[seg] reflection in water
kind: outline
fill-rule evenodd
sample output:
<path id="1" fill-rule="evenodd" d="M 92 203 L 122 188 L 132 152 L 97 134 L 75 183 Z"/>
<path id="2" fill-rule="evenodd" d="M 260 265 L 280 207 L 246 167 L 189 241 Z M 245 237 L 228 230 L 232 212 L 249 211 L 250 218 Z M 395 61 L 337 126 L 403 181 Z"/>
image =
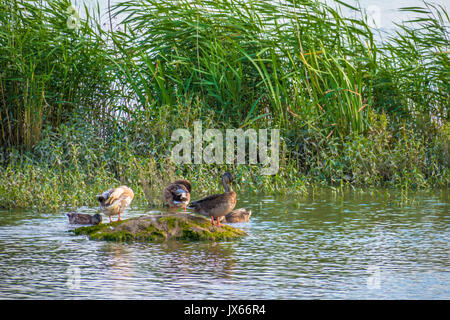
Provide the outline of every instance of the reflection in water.
<path id="1" fill-rule="evenodd" d="M 212 278 L 230 278 L 233 273 L 235 262 L 233 257 L 234 251 L 232 247 L 228 247 L 218 242 L 209 243 L 209 242 L 199 244 L 199 246 L 191 247 L 187 242 L 173 241 L 169 241 L 162 244 L 161 248 L 168 258 L 166 267 L 172 274 L 183 275 L 181 278 L 186 278 L 193 274 L 205 274 Z"/>
<path id="2" fill-rule="evenodd" d="M 112 284 L 112 288 L 111 293 L 105 291 L 105 294 L 110 295 L 110 294 L 116 299 L 124 299 L 132 293 L 134 289 L 130 280 L 134 277 L 135 273 L 134 262 L 135 261 L 134 252 L 129 250 L 126 245 L 119 243 L 106 243 L 101 248 L 102 256 L 107 269 L 102 271 L 105 272 L 108 279 Z"/>
<path id="3" fill-rule="evenodd" d="M 68 224 L 64 213 L 39 215 L 25 212 L 0 212 L 0 298 L 121 299 L 296 299 L 304 298 L 375 299 L 450 299 L 449 254 L 449 200 L 447 190 L 434 194 L 411 194 L 406 202 L 381 190 L 366 193 L 318 193 L 307 196 L 255 196 L 240 194 L 237 206 L 253 210 L 251 222 L 235 224 L 249 234 L 247 238 L 225 242 L 194 242 L 172 241 L 160 243 L 114 243 L 91 241 L 86 236 L 74 236 L 68 231 L 75 227 Z M 130 208 L 127 217 L 149 214 L 142 210 Z M 80 208 L 82 212 L 95 213 L 93 208 Z"/>

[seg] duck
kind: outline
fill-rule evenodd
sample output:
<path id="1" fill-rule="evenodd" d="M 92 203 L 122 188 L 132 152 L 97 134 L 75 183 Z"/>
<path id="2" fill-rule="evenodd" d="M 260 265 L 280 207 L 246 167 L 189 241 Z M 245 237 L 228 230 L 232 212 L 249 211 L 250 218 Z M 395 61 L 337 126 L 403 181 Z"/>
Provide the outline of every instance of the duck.
<path id="1" fill-rule="evenodd" d="M 74 212 L 70 212 L 72 213 L 67 213 L 66 215 L 69 219 L 69 223 L 71 224 L 92 225 L 98 225 L 102 220 L 102 218 L 100 214 L 91 215 L 87 214 L 80 213 Z"/>
<path id="2" fill-rule="evenodd" d="M 247 210 L 244 208 L 239 208 L 241 209 L 236 209 L 230 212 L 221 218 L 221 222 L 232 223 L 245 222 L 249 222 L 252 212 L 251 210 Z"/>
<path id="3" fill-rule="evenodd" d="M 132 189 L 124 185 L 114 188 L 109 189 L 101 194 L 98 194 L 96 197 L 100 204 L 100 207 L 104 214 L 109 217 L 109 221 L 111 222 L 111 216 L 118 215 L 118 221 L 122 220 L 121 219 L 120 215 L 130 204 L 134 196 L 134 193 Z"/>
<path id="4" fill-rule="evenodd" d="M 230 185 L 233 180 L 233 176 L 229 172 L 225 172 L 222 177 L 222 184 L 224 188 L 225 192 L 221 194 L 214 194 L 193 202 L 188 205 L 188 208 L 193 210 L 194 212 L 202 215 L 211 217 L 211 221 L 212 225 L 221 226 L 220 218 L 224 216 L 234 209 L 236 202 L 236 193 L 231 189 Z"/>
<path id="5" fill-rule="evenodd" d="M 171 213 L 174 213 L 174 207 L 183 207 L 186 213 L 186 207 L 190 201 L 190 194 L 192 189 L 190 181 L 182 179 L 179 179 L 169 184 L 163 191 L 163 202 L 169 205 L 171 209 Z"/>

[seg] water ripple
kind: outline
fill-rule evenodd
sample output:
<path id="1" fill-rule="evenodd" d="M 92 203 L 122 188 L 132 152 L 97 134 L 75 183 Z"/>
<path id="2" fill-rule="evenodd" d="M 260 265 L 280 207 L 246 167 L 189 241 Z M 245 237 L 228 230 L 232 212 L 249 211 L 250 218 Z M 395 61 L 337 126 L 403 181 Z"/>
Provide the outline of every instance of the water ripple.
<path id="1" fill-rule="evenodd" d="M 235 224 L 250 234 L 247 238 L 218 243 L 170 241 L 163 243 L 114 243 L 91 241 L 84 236 L 74 236 L 69 231 L 75 227 L 69 225 L 63 212 L 57 215 L 49 214 L 40 215 L 22 212 L 0 212 L 0 298 L 7 299 L 255 299 L 352 299 L 450 299 L 449 254 L 449 226 L 448 199 L 430 196 L 418 197 L 414 205 L 393 205 L 393 198 L 388 201 L 382 196 L 360 196 L 351 194 L 341 198 L 331 195 L 320 195 L 313 200 L 305 198 L 264 196 L 258 197 L 244 196 L 237 207 L 245 206 L 253 211 L 251 222 Z M 127 217 L 143 215 L 148 212 L 134 208 L 126 212 Z M 95 213 L 98 209 L 83 207 L 82 212 Z"/>

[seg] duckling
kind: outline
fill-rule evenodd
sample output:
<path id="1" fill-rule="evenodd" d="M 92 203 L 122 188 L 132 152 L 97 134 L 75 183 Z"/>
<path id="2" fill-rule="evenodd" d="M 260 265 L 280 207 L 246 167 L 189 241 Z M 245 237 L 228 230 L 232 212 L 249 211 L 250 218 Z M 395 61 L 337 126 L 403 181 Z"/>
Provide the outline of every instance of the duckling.
<path id="1" fill-rule="evenodd" d="M 169 205 L 171 209 L 171 213 L 174 213 L 174 207 L 183 207 L 186 213 L 186 207 L 190 200 L 191 184 L 188 180 L 179 179 L 171 183 L 164 189 L 163 194 L 163 199 L 164 203 Z"/>
<path id="2" fill-rule="evenodd" d="M 222 176 L 222 182 L 225 192 L 221 194 L 214 194 L 193 202 L 188 205 L 188 208 L 193 209 L 197 213 L 206 216 L 210 216 L 211 218 L 212 225 L 221 226 L 219 219 L 224 216 L 228 213 L 233 210 L 236 204 L 236 193 L 231 189 L 230 184 L 233 180 L 233 176 L 227 172 Z M 215 225 L 215 218 L 217 222 Z"/>
<path id="3" fill-rule="evenodd" d="M 230 212 L 221 218 L 220 222 L 232 223 L 245 222 L 249 222 L 252 211 L 250 210 L 247 211 L 245 208 L 239 208 L 241 209 L 236 209 Z"/>
<path id="4" fill-rule="evenodd" d="M 66 215 L 69 219 L 69 223 L 72 224 L 93 225 L 98 225 L 102 220 L 101 214 L 97 214 L 93 215 L 71 212 L 72 213 L 67 213 Z"/>
<path id="5" fill-rule="evenodd" d="M 134 193 L 131 188 L 123 185 L 119 187 L 110 189 L 96 196 L 97 199 L 100 203 L 100 207 L 104 214 L 108 216 L 111 223 L 111 215 L 118 215 L 118 222 L 120 219 L 120 215 L 126 208 L 131 202 L 134 196 Z"/>

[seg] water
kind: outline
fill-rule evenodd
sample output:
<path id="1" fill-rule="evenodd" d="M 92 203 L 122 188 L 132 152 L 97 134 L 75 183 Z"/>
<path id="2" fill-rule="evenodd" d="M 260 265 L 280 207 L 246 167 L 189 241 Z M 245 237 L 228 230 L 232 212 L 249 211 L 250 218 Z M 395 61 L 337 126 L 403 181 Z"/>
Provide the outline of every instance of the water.
<path id="1" fill-rule="evenodd" d="M 239 240 L 216 242 L 119 243 L 92 241 L 84 236 L 75 236 L 68 231 L 75 227 L 70 225 L 63 212 L 56 214 L 40 214 L 15 211 L 0 211 L 0 299 L 282 299 L 450 299 L 449 246 L 449 196 L 447 190 L 432 194 L 409 195 L 408 202 L 401 202 L 400 196 L 386 197 L 383 192 L 369 193 L 347 193 L 341 196 L 329 192 L 313 197 L 288 196 L 284 197 L 265 196 L 249 197 L 240 194 L 237 207 L 245 207 L 253 211 L 251 222 L 234 225 L 247 231 L 249 236 Z M 122 216 L 129 217 L 158 212 L 132 207 Z M 97 208 L 80 208 L 80 212 L 95 213 Z"/>

